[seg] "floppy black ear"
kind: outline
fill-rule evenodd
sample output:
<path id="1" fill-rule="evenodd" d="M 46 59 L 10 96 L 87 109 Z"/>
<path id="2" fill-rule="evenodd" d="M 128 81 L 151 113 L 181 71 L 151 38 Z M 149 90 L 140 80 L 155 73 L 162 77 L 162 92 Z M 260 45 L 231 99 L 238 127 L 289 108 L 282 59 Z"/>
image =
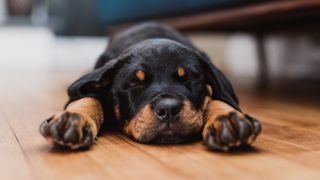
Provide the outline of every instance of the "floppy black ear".
<path id="1" fill-rule="evenodd" d="M 200 57 L 200 61 L 204 70 L 205 74 L 205 80 L 207 84 L 211 86 L 212 90 L 212 99 L 220 100 L 225 102 L 232 106 L 233 107 L 238 110 L 240 110 L 239 104 L 238 100 L 230 83 L 220 70 L 215 67 L 208 56 L 205 53 L 201 52 L 197 52 Z"/>
<path id="2" fill-rule="evenodd" d="M 112 80 L 112 76 L 115 72 L 118 67 L 119 63 L 119 59 L 115 59 L 108 61 L 106 64 L 101 67 L 96 69 L 89 73 L 83 76 L 77 80 L 68 88 L 69 102 L 86 97 L 92 97 L 100 99 L 99 98 L 100 96 L 102 91 L 107 89 Z"/>

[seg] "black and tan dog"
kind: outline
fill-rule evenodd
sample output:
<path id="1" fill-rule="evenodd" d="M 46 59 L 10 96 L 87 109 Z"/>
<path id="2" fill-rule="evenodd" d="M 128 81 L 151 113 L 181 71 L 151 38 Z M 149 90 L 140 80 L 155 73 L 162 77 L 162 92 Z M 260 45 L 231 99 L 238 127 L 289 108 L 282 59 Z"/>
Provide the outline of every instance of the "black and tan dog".
<path id="1" fill-rule="evenodd" d="M 232 87 L 226 78 L 211 62 L 207 55 L 196 48 L 188 39 L 169 27 L 155 23 L 144 23 L 128 29 L 111 38 L 108 48 L 99 59 L 93 71 L 85 75 L 76 81 L 69 87 L 68 92 L 70 99 L 63 111 L 43 122 L 40 127 L 41 134 L 51 143 L 69 147 L 74 149 L 91 147 L 102 125 L 112 122 L 116 122 L 118 127 L 125 133 L 137 141 L 143 143 L 179 143 L 202 136 L 205 145 L 210 149 L 226 151 L 232 148 L 251 144 L 261 131 L 260 123 L 240 110 L 237 98 L 234 93 Z"/>

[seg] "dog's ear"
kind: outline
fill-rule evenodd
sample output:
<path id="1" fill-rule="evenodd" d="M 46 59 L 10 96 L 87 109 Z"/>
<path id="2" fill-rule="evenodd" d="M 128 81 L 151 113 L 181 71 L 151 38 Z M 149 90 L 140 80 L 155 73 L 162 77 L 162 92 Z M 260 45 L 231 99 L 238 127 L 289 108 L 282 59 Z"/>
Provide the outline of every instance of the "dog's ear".
<path id="1" fill-rule="evenodd" d="M 230 83 L 220 70 L 215 67 L 208 56 L 204 53 L 200 51 L 197 51 L 196 54 L 197 54 L 205 74 L 205 83 L 209 85 L 212 89 L 212 99 L 220 100 L 225 102 L 232 106 L 233 107 L 238 110 L 240 110 L 239 105 L 238 99 L 237 98 Z"/>
<path id="2" fill-rule="evenodd" d="M 101 92 L 106 92 L 103 90 L 106 90 L 112 81 L 113 77 L 119 67 L 120 63 L 121 60 L 117 59 L 114 59 L 109 61 L 104 65 L 83 76 L 77 80 L 68 88 L 69 102 L 82 98 L 86 97 L 90 97 L 99 98 L 101 94 Z"/>

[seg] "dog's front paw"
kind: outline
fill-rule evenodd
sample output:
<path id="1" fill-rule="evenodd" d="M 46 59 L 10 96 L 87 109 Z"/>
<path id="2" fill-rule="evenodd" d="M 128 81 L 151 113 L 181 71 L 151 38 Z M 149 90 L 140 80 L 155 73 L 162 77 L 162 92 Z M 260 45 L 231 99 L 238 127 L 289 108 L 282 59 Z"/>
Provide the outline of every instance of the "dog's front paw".
<path id="1" fill-rule="evenodd" d="M 82 116 L 79 114 L 65 111 L 58 114 L 44 121 L 40 126 L 40 133 L 47 139 L 49 143 L 59 146 L 68 147 L 72 149 L 88 148 L 94 143 L 94 139 L 97 133 L 97 130 L 95 126 Z"/>
<path id="2" fill-rule="evenodd" d="M 248 115 L 235 112 L 231 112 L 230 114 L 217 116 L 216 120 L 209 121 L 204 128 L 203 135 L 203 139 L 205 144 L 209 149 L 216 150 L 227 151 L 232 148 L 251 144 L 259 134 L 261 131 L 261 126 L 259 122 L 255 119 Z"/>

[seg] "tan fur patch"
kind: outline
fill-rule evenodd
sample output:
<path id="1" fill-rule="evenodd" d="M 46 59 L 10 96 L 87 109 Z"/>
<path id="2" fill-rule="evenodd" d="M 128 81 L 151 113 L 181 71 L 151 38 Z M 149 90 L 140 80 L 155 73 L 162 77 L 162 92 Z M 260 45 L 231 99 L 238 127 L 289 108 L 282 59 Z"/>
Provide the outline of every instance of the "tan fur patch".
<path id="1" fill-rule="evenodd" d="M 154 113 L 150 105 L 146 105 L 145 107 L 141 109 L 135 117 L 131 120 L 126 122 L 122 130 L 127 134 L 131 136 L 135 139 L 141 142 L 147 142 L 151 140 L 155 137 L 163 132 L 167 126 L 167 124 L 158 120 L 154 115 Z M 196 111 L 192 105 L 190 101 L 185 101 L 182 108 L 180 118 L 176 121 L 170 123 L 170 131 L 177 134 L 185 135 L 189 135 L 201 132 L 203 125 L 202 110 Z"/>
<path id="2" fill-rule="evenodd" d="M 182 131 L 186 131 L 183 134 L 200 132 L 202 128 L 204 123 L 203 118 L 203 113 L 200 109 L 200 111 L 196 111 L 196 110 L 192 105 L 190 101 L 185 101 L 184 104 L 182 111 L 181 110 L 180 122 L 183 128 L 181 128 Z"/>
<path id="3" fill-rule="evenodd" d="M 206 134 L 208 129 L 207 127 L 213 124 L 215 125 L 216 124 L 215 121 L 219 115 L 226 115 L 230 113 L 231 112 L 237 112 L 238 116 L 242 118 L 243 116 L 244 115 L 240 112 L 234 109 L 233 107 L 226 103 L 218 100 L 213 100 L 209 102 L 205 111 L 205 115 L 204 122 L 205 120 L 205 125 L 204 129 L 203 134 Z"/>
<path id="4" fill-rule="evenodd" d="M 83 98 L 69 104 L 66 109 L 65 111 L 69 111 L 67 112 L 78 114 L 78 115 L 84 117 L 80 119 L 83 119 L 87 121 L 87 123 L 90 123 L 94 128 L 95 126 L 95 132 L 93 133 L 97 133 L 98 130 L 101 126 L 103 122 L 103 113 L 101 104 L 95 99 L 93 98 Z M 79 121 L 78 123 L 85 123 L 80 121 Z"/>
<path id="5" fill-rule="evenodd" d="M 145 79 L 145 74 L 142 70 L 138 70 L 136 73 L 136 77 L 141 81 L 144 81 Z"/>
<path id="6" fill-rule="evenodd" d="M 183 77 L 185 74 L 185 69 L 181 67 L 179 67 L 177 71 L 179 77 Z"/>
<path id="7" fill-rule="evenodd" d="M 77 149 L 81 147 L 88 147 L 92 145 L 97 134 L 103 122 L 103 112 L 102 107 L 100 103 L 97 99 L 91 98 L 83 98 L 72 102 L 68 104 L 65 110 L 46 120 L 40 125 L 40 133 L 47 139 L 50 144 L 55 144 L 59 145 L 66 146 L 72 149 Z"/>
<path id="8" fill-rule="evenodd" d="M 131 136 L 135 139 L 139 141 L 146 138 L 150 135 L 153 130 L 159 126 L 159 122 L 155 119 L 154 114 L 152 110 L 150 105 L 146 105 L 145 107 L 141 109 L 135 117 L 131 120 L 126 122 L 123 128 L 123 131 L 127 134 Z"/>

